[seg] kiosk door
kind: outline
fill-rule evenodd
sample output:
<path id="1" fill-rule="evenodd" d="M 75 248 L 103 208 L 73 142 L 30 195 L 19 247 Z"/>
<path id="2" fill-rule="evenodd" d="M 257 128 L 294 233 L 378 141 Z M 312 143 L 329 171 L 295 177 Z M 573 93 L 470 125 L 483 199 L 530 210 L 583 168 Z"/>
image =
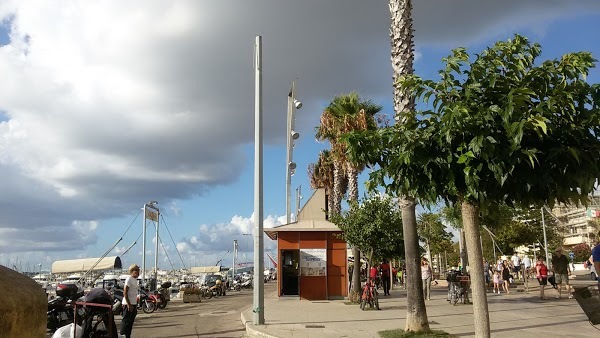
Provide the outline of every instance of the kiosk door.
<path id="1" fill-rule="evenodd" d="M 299 254 L 300 256 L 299 250 L 281 250 L 280 254 L 282 267 L 282 276 L 281 295 L 299 295 L 298 291 L 299 289 Z"/>

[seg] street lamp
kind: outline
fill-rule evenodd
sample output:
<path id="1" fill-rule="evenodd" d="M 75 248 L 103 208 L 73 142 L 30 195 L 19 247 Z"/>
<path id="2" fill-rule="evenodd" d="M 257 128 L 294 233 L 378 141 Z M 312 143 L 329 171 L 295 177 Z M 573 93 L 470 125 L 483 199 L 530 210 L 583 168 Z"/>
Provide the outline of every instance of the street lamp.
<path id="1" fill-rule="evenodd" d="M 295 84 L 293 81 L 288 95 L 287 116 L 287 136 L 286 169 L 286 220 L 288 224 L 291 223 L 291 207 L 290 203 L 291 197 L 291 176 L 295 173 L 296 167 L 296 163 L 292 161 L 293 155 L 294 140 L 298 139 L 300 135 L 294 130 L 295 120 L 295 110 L 302 108 L 302 102 L 301 102 L 295 98 Z"/>

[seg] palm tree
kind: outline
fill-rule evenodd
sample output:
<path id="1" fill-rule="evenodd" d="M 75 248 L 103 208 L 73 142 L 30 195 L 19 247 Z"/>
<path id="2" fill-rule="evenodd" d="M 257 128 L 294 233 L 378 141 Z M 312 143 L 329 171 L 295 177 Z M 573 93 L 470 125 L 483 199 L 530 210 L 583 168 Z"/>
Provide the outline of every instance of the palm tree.
<path id="1" fill-rule="evenodd" d="M 390 0 L 389 5 L 391 20 L 390 27 L 391 49 L 391 59 L 393 71 L 394 99 L 394 107 L 397 123 L 403 123 L 410 119 L 414 118 L 415 102 L 414 96 L 408 94 L 400 88 L 398 81 L 400 77 L 414 73 L 413 63 L 414 59 L 414 42 L 412 22 L 412 0 Z M 403 195 L 398 197 L 402 212 L 402 218 L 405 247 L 406 268 L 408 276 L 418 276 L 420 272 L 419 241 L 417 230 L 416 214 L 415 210 L 416 202 L 413 197 Z M 405 331 L 429 331 L 426 309 L 422 291 L 422 280 L 414 277 L 411 282 L 407 284 L 407 314 Z"/>
<path id="2" fill-rule="evenodd" d="M 324 188 L 327 196 L 327 216 L 329 217 L 334 209 L 334 201 L 332 197 L 332 192 L 334 183 L 333 172 L 334 166 L 330 150 L 324 150 L 319 153 L 319 157 L 316 163 L 309 164 L 308 169 L 308 174 L 310 181 L 310 185 L 312 189 Z"/>
<path id="3" fill-rule="evenodd" d="M 369 100 L 362 100 L 356 92 L 343 95 L 336 96 L 322 114 L 320 124 L 316 129 L 316 139 L 321 140 L 329 140 L 331 147 L 331 153 L 333 160 L 333 176 L 334 180 L 333 191 L 333 214 L 339 214 L 341 210 L 341 203 L 343 194 L 344 173 L 348 180 L 348 200 L 358 202 L 358 173 L 364 168 L 364 164 L 350 162 L 346 157 L 347 145 L 343 142 L 339 142 L 342 135 L 355 131 L 375 130 L 377 126 L 376 114 L 383 108 Z M 352 283 L 353 287 L 349 299 L 354 302 L 360 293 L 360 273 L 354 273 Z M 355 246 L 353 250 L 355 265 L 355 272 L 360 272 L 360 250 Z"/>

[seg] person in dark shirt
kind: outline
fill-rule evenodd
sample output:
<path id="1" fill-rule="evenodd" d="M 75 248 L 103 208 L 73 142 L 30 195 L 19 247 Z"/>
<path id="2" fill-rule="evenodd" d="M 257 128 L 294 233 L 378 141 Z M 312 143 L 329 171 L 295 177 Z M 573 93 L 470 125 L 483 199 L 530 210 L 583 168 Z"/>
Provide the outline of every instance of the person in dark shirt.
<path id="1" fill-rule="evenodd" d="M 592 250 L 592 264 L 594 265 L 596 273 L 597 275 L 600 271 L 600 241 Z M 600 230 L 596 235 L 596 239 L 600 239 Z M 600 290 L 600 278 L 597 278 L 598 282 L 598 287 Z"/>
<path id="2" fill-rule="evenodd" d="M 570 267 L 569 260 L 562 252 L 562 248 L 558 247 L 555 251 L 555 255 L 553 255 L 552 260 L 552 269 L 554 273 L 556 288 L 558 293 L 555 299 L 560 299 L 562 290 L 562 284 L 565 284 L 566 289 L 569 295 L 569 299 L 573 298 L 569 284 L 569 276 L 571 273 Z"/>
<path id="3" fill-rule="evenodd" d="M 389 295 L 390 287 L 390 265 L 387 260 L 388 259 L 384 259 L 382 264 L 380 266 L 381 279 L 382 281 L 384 291 L 384 295 Z"/>

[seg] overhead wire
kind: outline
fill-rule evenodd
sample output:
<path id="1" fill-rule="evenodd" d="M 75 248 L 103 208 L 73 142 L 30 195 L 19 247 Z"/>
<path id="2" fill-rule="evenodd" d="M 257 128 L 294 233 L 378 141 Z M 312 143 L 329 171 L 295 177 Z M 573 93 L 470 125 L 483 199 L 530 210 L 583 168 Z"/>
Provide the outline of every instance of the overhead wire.
<path id="1" fill-rule="evenodd" d="M 162 248 L 164 253 L 172 268 L 172 270 L 175 270 L 174 264 L 172 262 L 164 245 L 164 243 L 160 237 L 160 234 L 159 234 L 157 239 L 159 242 Z M 152 223 L 156 231 L 156 223 L 153 221 Z"/>
<path id="2" fill-rule="evenodd" d="M 162 214 L 160 214 L 160 216 L 166 228 L 173 243 L 175 251 L 176 251 L 182 263 L 183 268 L 186 269 L 188 269 L 187 268 L 179 250 L 178 250 L 171 233 L 170 232 L 170 231 Z"/>

